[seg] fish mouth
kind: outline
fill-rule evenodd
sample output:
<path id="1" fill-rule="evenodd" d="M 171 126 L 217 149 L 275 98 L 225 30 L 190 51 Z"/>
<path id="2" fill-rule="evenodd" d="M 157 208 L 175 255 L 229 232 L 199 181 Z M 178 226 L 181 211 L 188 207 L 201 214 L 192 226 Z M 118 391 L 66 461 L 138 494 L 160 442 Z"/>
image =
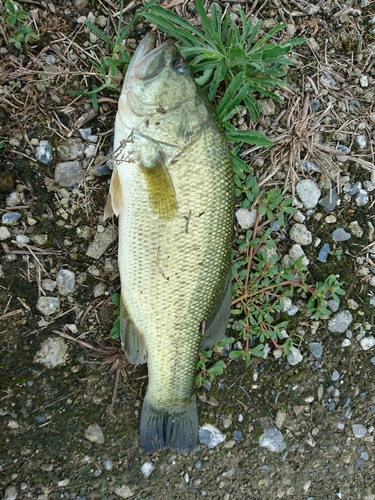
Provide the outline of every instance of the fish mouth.
<path id="1" fill-rule="evenodd" d="M 155 48 L 156 36 L 154 33 L 147 33 L 137 48 L 129 65 L 126 76 L 128 80 L 135 77 L 143 80 L 153 78 L 161 71 L 165 64 L 165 48 L 171 45 L 169 39 Z"/>

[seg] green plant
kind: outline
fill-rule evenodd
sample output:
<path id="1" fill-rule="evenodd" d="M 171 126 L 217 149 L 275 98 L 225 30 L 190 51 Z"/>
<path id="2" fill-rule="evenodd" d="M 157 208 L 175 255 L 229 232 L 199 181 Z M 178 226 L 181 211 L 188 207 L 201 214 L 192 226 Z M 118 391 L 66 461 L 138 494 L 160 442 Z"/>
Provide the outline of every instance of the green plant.
<path id="1" fill-rule="evenodd" d="M 6 19 L 6 23 L 8 27 L 11 32 L 12 36 L 9 37 L 8 41 L 14 44 L 16 48 L 20 50 L 23 43 L 28 43 L 39 39 L 39 36 L 34 32 L 32 28 L 29 24 L 25 24 L 24 21 L 28 19 L 28 13 L 25 11 L 17 8 L 15 4 L 10 0 L 6 0 L 6 7 L 9 13 Z"/>
<path id="2" fill-rule="evenodd" d="M 110 338 L 115 339 L 119 338 L 120 336 L 120 294 L 116 293 L 112 295 L 111 299 L 112 303 L 116 306 L 116 310 L 112 313 L 116 318 L 114 321 L 110 334 Z"/>
<path id="3" fill-rule="evenodd" d="M 240 22 L 233 20 L 229 11 L 224 16 L 221 7 L 214 3 L 211 10 L 211 19 L 207 14 L 203 4 L 203 0 L 196 0 L 196 9 L 201 19 L 202 31 L 171 11 L 155 5 L 143 14 L 145 18 L 166 33 L 180 41 L 179 48 L 183 55 L 190 60 L 190 66 L 193 72 L 201 75 L 195 80 L 208 91 L 208 99 L 213 100 L 222 82 L 230 89 L 230 96 L 226 105 L 226 120 L 235 113 L 236 106 L 242 101 L 250 112 L 254 122 L 259 118 L 259 110 L 254 94 L 258 93 L 262 95 L 277 98 L 269 89 L 277 86 L 284 86 L 285 82 L 281 79 L 286 73 L 285 66 L 293 64 L 290 59 L 284 56 L 290 51 L 292 46 L 303 43 L 304 39 L 298 38 L 281 43 L 267 43 L 275 34 L 284 28 L 284 24 L 277 25 L 267 33 L 259 38 L 262 21 L 257 21 L 254 25 L 252 17 L 247 20 L 244 12 L 240 8 L 238 11 Z M 237 83 L 232 88 L 228 87 L 235 78 Z M 229 104 L 231 99 L 235 101 L 233 105 Z"/>

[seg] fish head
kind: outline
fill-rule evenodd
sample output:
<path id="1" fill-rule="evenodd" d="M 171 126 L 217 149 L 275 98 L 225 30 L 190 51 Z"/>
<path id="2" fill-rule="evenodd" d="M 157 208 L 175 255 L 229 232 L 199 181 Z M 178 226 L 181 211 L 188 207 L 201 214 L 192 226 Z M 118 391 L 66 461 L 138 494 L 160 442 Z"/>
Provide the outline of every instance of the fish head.
<path id="1" fill-rule="evenodd" d="M 155 48 L 156 38 L 155 33 L 148 33 L 144 38 L 136 50 L 127 71 L 123 87 L 122 94 L 126 96 L 126 105 L 127 111 L 139 116 L 151 115 L 157 113 L 163 113 L 179 107 L 188 99 L 196 96 L 196 86 L 187 64 L 174 43 L 170 39 Z"/>

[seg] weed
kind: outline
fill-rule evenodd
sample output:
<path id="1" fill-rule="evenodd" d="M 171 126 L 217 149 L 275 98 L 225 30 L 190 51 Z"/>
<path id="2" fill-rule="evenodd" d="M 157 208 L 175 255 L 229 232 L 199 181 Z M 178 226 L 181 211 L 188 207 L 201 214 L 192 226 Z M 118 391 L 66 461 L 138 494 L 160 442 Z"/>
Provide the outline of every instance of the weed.
<path id="1" fill-rule="evenodd" d="M 10 0 L 6 0 L 6 7 L 9 13 L 6 19 L 6 24 L 10 31 L 11 35 L 8 39 L 9 42 L 14 44 L 16 48 L 20 50 L 23 44 L 38 40 L 39 36 L 35 33 L 30 25 L 25 22 L 28 18 L 28 13 L 25 11 L 17 8 L 15 4 Z"/>

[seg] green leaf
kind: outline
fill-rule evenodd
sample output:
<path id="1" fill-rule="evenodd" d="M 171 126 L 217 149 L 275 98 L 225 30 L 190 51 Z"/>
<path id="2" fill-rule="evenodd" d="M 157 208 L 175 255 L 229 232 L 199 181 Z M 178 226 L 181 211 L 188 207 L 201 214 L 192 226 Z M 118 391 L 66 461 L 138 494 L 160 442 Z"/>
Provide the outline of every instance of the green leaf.
<path id="1" fill-rule="evenodd" d="M 259 357 L 263 357 L 264 355 L 264 345 L 262 344 L 258 344 L 258 345 L 250 349 L 250 352 L 252 356 Z"/>
<path id="2" fill-rule="evenodd" d="M 6 0 L 6 7 L 9 12 L 14 15 L 17 11 L 15 5 L 10 0 Z"/>
<path id="3" fill-rule="evenodd" d="M 212 376 L 221 375 L 223 372 L 224 367 L 225 369 L 225 365 L 224 361 L 220 360 L 221 361 L 218 361 L 213 365 L 209 368 L 208 367 L 207 373 Z"/>
<path id="4" fill-rule="evenodd" d="M 231 359 L 235 359 L 239 357 L 243 354 L 243 351 L 241 350 L 233 350 L 235 351 L 230 351 L 229 354 L 229 358 Z"/>

